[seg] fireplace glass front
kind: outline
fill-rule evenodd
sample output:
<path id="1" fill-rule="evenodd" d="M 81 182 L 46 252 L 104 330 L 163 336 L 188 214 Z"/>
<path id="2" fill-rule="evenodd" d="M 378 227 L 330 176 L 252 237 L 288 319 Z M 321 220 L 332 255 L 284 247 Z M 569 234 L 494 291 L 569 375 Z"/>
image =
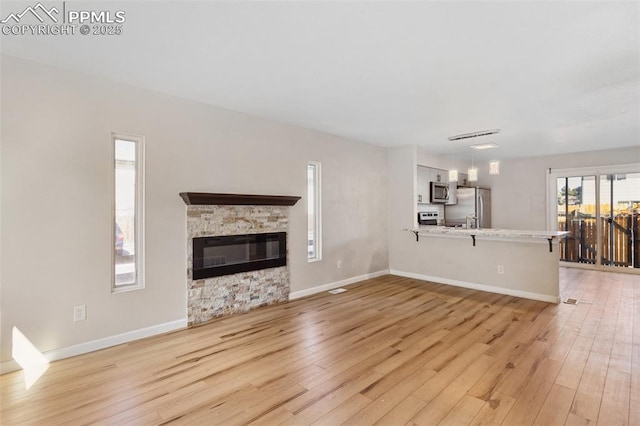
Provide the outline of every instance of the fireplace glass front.
<path id="1" fill-rule="evenodd" d="M 193 239 L 193 276 L 194 280 L 282 266 L 286 266 L 286 232 L 251 234 L 243 235 L 202 237 Z"/>

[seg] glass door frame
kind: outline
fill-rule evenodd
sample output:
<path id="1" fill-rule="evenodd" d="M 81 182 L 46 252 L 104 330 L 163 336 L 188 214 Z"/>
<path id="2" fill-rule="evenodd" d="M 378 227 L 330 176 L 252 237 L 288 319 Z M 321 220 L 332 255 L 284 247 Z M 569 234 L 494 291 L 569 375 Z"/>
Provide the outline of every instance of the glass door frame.
<path id="1" fill-rule="evenodd" d="M 601 176 L 616 174 L 635 173 L 640 173 L 640 163 L 632 163 L 630 164 L 591 167 L 585 168 L 572 168 L 558 169 L 548 168 L 546 175 L 546 185 L 547 213 L 546 226 L 548 231 L 558 231 L 558 223 L 557 179 L 568 177 L 595 176 L 596 206 L 596 218 L 600 218 L 601 190 L 600 186 L 601 180 Z M 607 265 L 602 263 L 603 253 L 603 249 L 601 229 L 601 220 L 596 220 L 597 234 L 597 251 L 595 264 L 581 263 L 560 261 L 560 265 L 570 267 L 624 273 L 640 274 L 640 268 L 629 268 Z"/>

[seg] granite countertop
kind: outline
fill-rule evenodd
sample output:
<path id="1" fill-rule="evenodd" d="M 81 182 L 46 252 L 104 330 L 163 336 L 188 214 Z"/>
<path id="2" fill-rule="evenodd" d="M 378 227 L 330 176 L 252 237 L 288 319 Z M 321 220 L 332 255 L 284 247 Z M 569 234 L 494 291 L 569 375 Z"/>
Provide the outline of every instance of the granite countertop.
<path id="1" fill-rule="evenodd" d="M 413 232 L 417 232 L 422 235 L 459 236 L 471 236 L 491 238 L 521 238 L 544 239 L 554 239 L 568 234 L 568 231 L 547 231 L 525 230 L 495 229 L 491 228 L 475 229 L 454 228 L 442 226 L 422 225 L 417 228 L 407 229 Z"/>

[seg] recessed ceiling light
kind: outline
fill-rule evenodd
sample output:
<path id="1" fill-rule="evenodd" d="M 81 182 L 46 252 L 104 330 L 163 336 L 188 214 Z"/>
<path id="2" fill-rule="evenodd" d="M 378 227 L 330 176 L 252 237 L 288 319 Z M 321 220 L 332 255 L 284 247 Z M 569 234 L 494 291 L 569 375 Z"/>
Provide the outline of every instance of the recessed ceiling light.
<path id="1" fill-rule="evenodd" d="M 497 144 L 493 143 L 486 143 L 482 144 L 470 145 L 469 147 L 476 150 L 481 150 L 497 148 L 498 146 Z"/>
<path id="2" fill-rule="evenodd" d="M 472 138 L 484 136 L 495 134 L 500 132 L 500 129 L 493 129 L 489 130 L 486 130 L 468 133 L 452 136 L 448 137 L 448 140 L 452 141 L 456 141 L 461 140 Z"/>

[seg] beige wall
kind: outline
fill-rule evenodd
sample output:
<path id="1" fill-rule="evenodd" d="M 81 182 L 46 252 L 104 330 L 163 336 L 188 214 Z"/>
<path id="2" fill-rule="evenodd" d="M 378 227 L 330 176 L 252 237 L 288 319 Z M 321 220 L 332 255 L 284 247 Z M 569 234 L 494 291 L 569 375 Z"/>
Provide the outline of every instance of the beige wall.
<path id="1" fill-rule="evenodd" d="M 400 249 L 404 244 L 406 237 L 411 235 L 402 229 L 417 227 L 416 181 L 417 177 L 417 154 L 416 147 L 412 145 L 395 148 L 389 148 L 388 153 L 388 173 L 389 177 L 388 184 L 388 217 L 389 263 L 389 267 L 399 261 L 398 257 L 401 253 Z"/>
<path id="2" fill-rule="evenodd" d="M 422 236 L 418 242 L 412 234 L 404 229 L 416 226 L 416 166 L 418 161 L 439 167 L 438 157 L 428 157 L 414 146 L 389 149 L 388 159 L 389 175 L 389 269 L 395 274 L 472 288 L 556 302 L 558 295 L 558 249 L 549 254 L 547 241 L 535 242 L 479 240 L 474 248 L 470 238 L 458 238 L 431 236 Z M 497 265 L 504 265 L 504 274 L 497 274 Z"/>
<path id="3" fill-rule="evenodd" d="M 389 267 L 392 272 L 407 276 L 468 287 L 547 300 L 558 300 L 558 246 L 549 254 L 546 239 L 539 242 L 479 240 L 477 246 L 473 247 L 470 240 L 428 236 L 417 242 L 412 234 L 402 229 L 412 227 L 415 219 L 414 203 L 416 182 L 415 170 L 417 164 L 447 168 L 447 158 L 441 158 L 413 146 L 389 149 Z M 546 230 L 546 174 L 549 168 L 565 168 L 636 163 L 640 160 L 640 146 L 631 148 L 523 159 L 509 159 L 501 161 L 501 174 L 495 177 L 480 173 L 479 186 L 492 188 L 492 227 L 509 229 Z M 504 274 L 497 274 L 497 265 L 504 265 Z"/>
<path id="4" fill-rule="evenodd" d="M 1 83 L 2 94 L 1 225 L 1 297 L 2 345 L 1 362 L 10 359 L 10 329 L 16 325 L 42 352 L 186 318 L 185 205 L 177 193 L 187 191 L 298 195 L 304 198 L 291 209 L 289 246 L 292 292 L 388 268 L 386 149 L 277 123 L 30 62 L 2 56 Z M 146 138 L 146 290 L 115 294 L 110 291 L 112 172 L 110 131 L 141 135 Z M 308 263 L 306 259 L 306 161 L 322 161 L 323 182 L 323 261 Z M 86 303 L 87 321 L 72 322 L 72 306 Z M 337 260 L 343 260 L 342 270 L 337 268 Z"/>
<path id="5" fill-rule="evenodd" d="M 422 147 L 417 147 L 417 164 L 419 165 L 447 170 L 456 169 L 461 173 L 467 173 L 467 170 L 470 166 L 470 162 L 462 158 L 462 155 L 443 155 L 432 152 Z"/>
<path id="6" fill-rule="evenodd" d="M 499 228 L 533 230 L 546 230 L 546 178 L 549 168 L 557 169 L 575 168 L 640 163 L 640 143 L 634 147 L 549 156 L 515 159 L 506 159 L 501 162 L 499 175 L 490 176 L 486 170 L 481 171 L 479 185 L 492 189 L 492 227 Z"/>
<path id="7" fill-rule="evenodd" d="M 478 238 L 474 247 L 470 237 L 459 238 L 424 235 L 417 242 L 413 234 L 406 233 L 404 240 L 394 246 L 395 252 L 391 257 L 391 272 L 399 275 L 470 288 L 551 302 L 558 302 L 559 292 L 559 255 L 558 244 L 554 243 L 553 252 L 549 252 L 547 241 L 529 239 L 499 240 Z M 504 273 L 500 274 L 496 268 L 502 264 Z"/>
<path id="8" fill-rule="evenodd" d="M 299 291 L 389 268 L 436 277 L 455 269 L 455 280 L 509 285 L 514 276 L 495 277 L 495 258 L 491 258 L 485 277 L 478 277 L 479 269 L 472 264 L 453 267 L 446 256 L 438 261 L 442 246 L 434 240 L 415 252 L 411 235 L 401 229 L 415 225 L 416 163 L 447 169 L 453 163 L 413 146 L 385 149 L 126 86 L 17 59 L 3 56 L 1 72 L 1 166 L 0 253 L 1 362 L 10 359 L 10 330 L 15 325 L 43 352 L 186 318 L 185 205 L 177 194 L 183 191 L 226 192 L 299 195 L 304 197 L 290 212 L 290 243 L 291 291 Z M 111 131 L 145 136 L 147 149 L 146 224 L 146 290 L 126 293 L 110 293 L 111 218 Z M 640 162 L 640 147 L 624 149 L 502 161 L 500 176 L 489 177 L 481 173 L 480 185 L 492 188 L 494 228 L 545 229 L 545 174 L 548 169 Z M 311 263 L 306 262 L 306 187 L 305 166 L 307 159 L 323 162 L 323 261 Z M 72 323 L 72 306 L 86 303 L 88 320 Z M 536 255 L 547 256 L 543 247 L 532 247 Z M 519 289 L 535 293 L 545 290 L 534 287 Z M 477 253 L 465 243 L 461 250 Z M 343 260 L 342 270 L 337 268 L 337 260 Z"/>

